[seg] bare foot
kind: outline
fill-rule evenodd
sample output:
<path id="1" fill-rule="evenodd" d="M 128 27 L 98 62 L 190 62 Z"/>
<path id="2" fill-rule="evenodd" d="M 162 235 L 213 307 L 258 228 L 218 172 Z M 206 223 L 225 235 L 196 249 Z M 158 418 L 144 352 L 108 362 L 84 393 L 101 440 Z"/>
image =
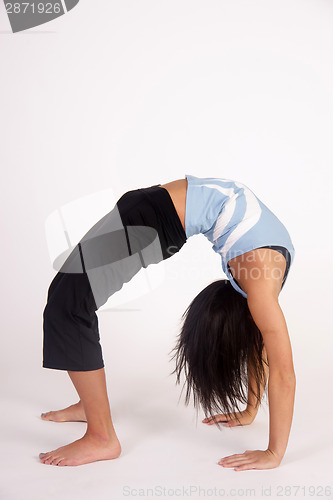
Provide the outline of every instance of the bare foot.
<path id="1" fill-rule="evenodd" d="M 79 402 L 68 407 L 64 409 L 56 411 L 50 411 L 46 413 L 42 413 L 41 416 L 42 420 L 45 420 L 57 422 L 63 422 L 76 421 L 87 422 L 85 413 L 81 400 Z"/>
<path id="2" fill-rule="evenodd" d="M 121 447 L 117 438 L 102 439 L 98 437 L 85 434 L 83 437 L 70 444 L 49 452 L 43 454 L 39 454 L 40 461 L 44 464 L 62 466 L 76 466 L 102 460 L 108 460 L 118 458 L 121 452 Z"/>

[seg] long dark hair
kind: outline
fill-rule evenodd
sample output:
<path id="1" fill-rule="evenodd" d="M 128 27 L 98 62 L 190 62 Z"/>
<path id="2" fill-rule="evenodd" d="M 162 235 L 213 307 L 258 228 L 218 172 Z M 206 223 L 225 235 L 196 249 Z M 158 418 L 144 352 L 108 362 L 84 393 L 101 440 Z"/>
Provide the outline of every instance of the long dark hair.
<path id="1" fill-rule="evenodd" d="M 206 417 L 211 416 L 215 413 L 234 413 L 241 411 L 238 403 L 247 403 L 247 388 L 256 396 L 257 405 L 261 403 L 259 396 L 261 383 L 265 380 L 265 368 L 264 364 L 269 365 L 263 358 L 263 351 L 264 345 L 262 336 L 251 315 L 245 298 L 233 288 L 229 280 L 217 280 L 207 286 L 195 297 L 182 315 L 183 323 L 176 346 L 171 352 L 176 351 L 172 358 L 176 360 L 176 367 L 172 374 L 177 373 L 176 384 L 180 383 L 183 370 L 186 378 L 182 389 L 186 386 L 185 404 L 188 405 L 192 392 L 197 412 L 201 404 Z M 255 389 L 247 386 L 249 365 L 253 371 Z"/>

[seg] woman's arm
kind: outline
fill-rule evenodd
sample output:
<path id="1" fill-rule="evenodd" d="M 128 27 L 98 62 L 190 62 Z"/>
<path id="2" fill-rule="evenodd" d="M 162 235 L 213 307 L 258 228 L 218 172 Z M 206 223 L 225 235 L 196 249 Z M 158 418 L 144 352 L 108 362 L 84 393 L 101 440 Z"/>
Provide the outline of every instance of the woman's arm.
<path id="1" fill-rule="evenodd" d="M 218 463 L 225 467 L 233 467 L 237 470 L 258 469 L 268 469 L 278 467 L 285 453 L 289 437 L 293 414 L 296 379 L 293 366 L 292 353 L 288 331 L 284 316 L 278 302 L 276 294 L 270 292 L 267 283 L 261 287 L 258 281 L 256 287 L 251 287 L 247 290 L 248 304 L 251 314 L 263 337 L 269 363 L 269 369 L 268 392 L 270 421 L 269 426 L 269 442 L 266 450 L 248 450 L 243 453 L 225 457 Z"/>
<path id="2" fill-rule="evenodd" d="M 261 248 L 246 253 L 229 261 L 231 270 L 235 278 L 247 295 L 248 306 L 253 319 L 262 335 L 267 354 L 269 365 L 268 394 L 270 423 L 268 446 L 266 450 L 246 451 L 245 453 L 226 457 L 219 462 L 222 466 L 233 467 L 237 470 L 274 468 L 279 465 L 285 453 L 289 437 L 293 414 L 296 380 L 293 364 L 291 344 L 285 319 L 278 300 L 286 267 L 286 261 L 280 253 L 271 249 Z"/>
<path id="3" fill-rule="evenodd" d="M 292 421 L 293 413 L 296 379 L 293 365 L 292 352 L 288 331 L 285 319 L 277 298 L 274 294 L 267 291 L 267 289 L 265 294 L 259 285 L 256 289 L 251 290 L 248 294 L 248 305 L 253 318 L 259 329 L 263 337 L 266 348 L 269 364 L 268 396 L 270 413 L 270 431 L 268 449 L 282 460 L 287 446 Z"/>

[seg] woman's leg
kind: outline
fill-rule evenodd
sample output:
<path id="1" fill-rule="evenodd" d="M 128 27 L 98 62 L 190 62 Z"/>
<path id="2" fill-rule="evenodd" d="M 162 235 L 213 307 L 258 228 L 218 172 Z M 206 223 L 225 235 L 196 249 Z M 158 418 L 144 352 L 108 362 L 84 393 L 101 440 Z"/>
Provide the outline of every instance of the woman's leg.
<path id="1" fill-rule="evenodd" d="M 44 356 L 43 363 L 44 367 L 67 370 L 80 398 L 80 404 L 76 405 L 69 409 L 47 415 L 44 419 L 61 421 L 76 420 L 86 420 L 88 424 L 86 433 L 82 438 L 66 446 L 61 447 L 39 456 L 41 461 L 46 464 L 59 465 L 79 465 L 95 461 L 117 458 L 122 451 L 112 423 L 109 403 L 107 393 L 103 359 L 99 339 L 97 309 L 87 274 L 58 273 L 50 285 L 47 304 L 44 311 Z"/>
<path id="2" fill-rule="evenodd" d="M 62 465 L 78 465 L 98 460 L 114 458 L 120 455 L 121 448 L 113 427 L 107 395 L 103 360 L 99 342 L 98 323 L 95 311 L 114 293 L 133 277 L 141 268 L 168 258 L 178 251 L 186 241 L 186 236 L 180 220 L 167 190 L 155 186 L 125 193 L 117 203 L 117 207 L 94 226 L 81 241 L 79 246 L 67 260 L 49 288 L 48 302 L 44 312 L 44 355 L 43 366 L 47 368 L 67 370 L 80 398 L 80 402 L 60 412 L 53 412 L 53 416 L 62 417 L 57 421 L 76 420 L 88 420 L 87 433 L 80 439 L 68 445 L 40 456 L 41 461 L 47 464 Z M 56 419 L 47 414 L 46 420 Z M 119 227 L 122 223 L 123 231 Z"/>
<path id="3" fill-rule="evenodd" d="M 78 372 L 79 371 L 67 371 L 76 389 L 81 400 L 88 424 L 85 436 L 70 444 L 44 454 L 40 454 L 40 459 L 42 463 L 63 466 L 71 466 L 80 465 L 99 460 L 107 460 L 117 458 L 121 452 L 121 447 L 113 426 L 107 392 L 105 374 L 104 368 L 98 370 Z"/>

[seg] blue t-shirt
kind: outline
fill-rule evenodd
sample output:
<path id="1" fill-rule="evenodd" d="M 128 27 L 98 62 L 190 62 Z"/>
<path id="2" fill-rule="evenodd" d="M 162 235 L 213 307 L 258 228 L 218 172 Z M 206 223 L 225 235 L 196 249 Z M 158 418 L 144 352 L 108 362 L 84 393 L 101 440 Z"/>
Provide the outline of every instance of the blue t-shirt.
<path id="1" fill-rule="evenodd" d="M 201 233 L 213 244 L 212 249 L 221 256 L 222 268 L 234 288 L 246 298 L 247 294 L 242 290 L 234 279 L 228 267 L 228 261 L 251 250 L 267 246 L 277 247 L 284 250 L 284 254 L 287 258 L 287 267 L 282 286 L 284 285 L 290 266 L 294 259 L 295 250 L 288 232 L 282 223 L 258 198 L 248 187 L 239 182 L 222 178 L 201 178 L 185 174 L 188 184 L 186 199 L 185 224 L 185 232 L 187 238 Z"/>

